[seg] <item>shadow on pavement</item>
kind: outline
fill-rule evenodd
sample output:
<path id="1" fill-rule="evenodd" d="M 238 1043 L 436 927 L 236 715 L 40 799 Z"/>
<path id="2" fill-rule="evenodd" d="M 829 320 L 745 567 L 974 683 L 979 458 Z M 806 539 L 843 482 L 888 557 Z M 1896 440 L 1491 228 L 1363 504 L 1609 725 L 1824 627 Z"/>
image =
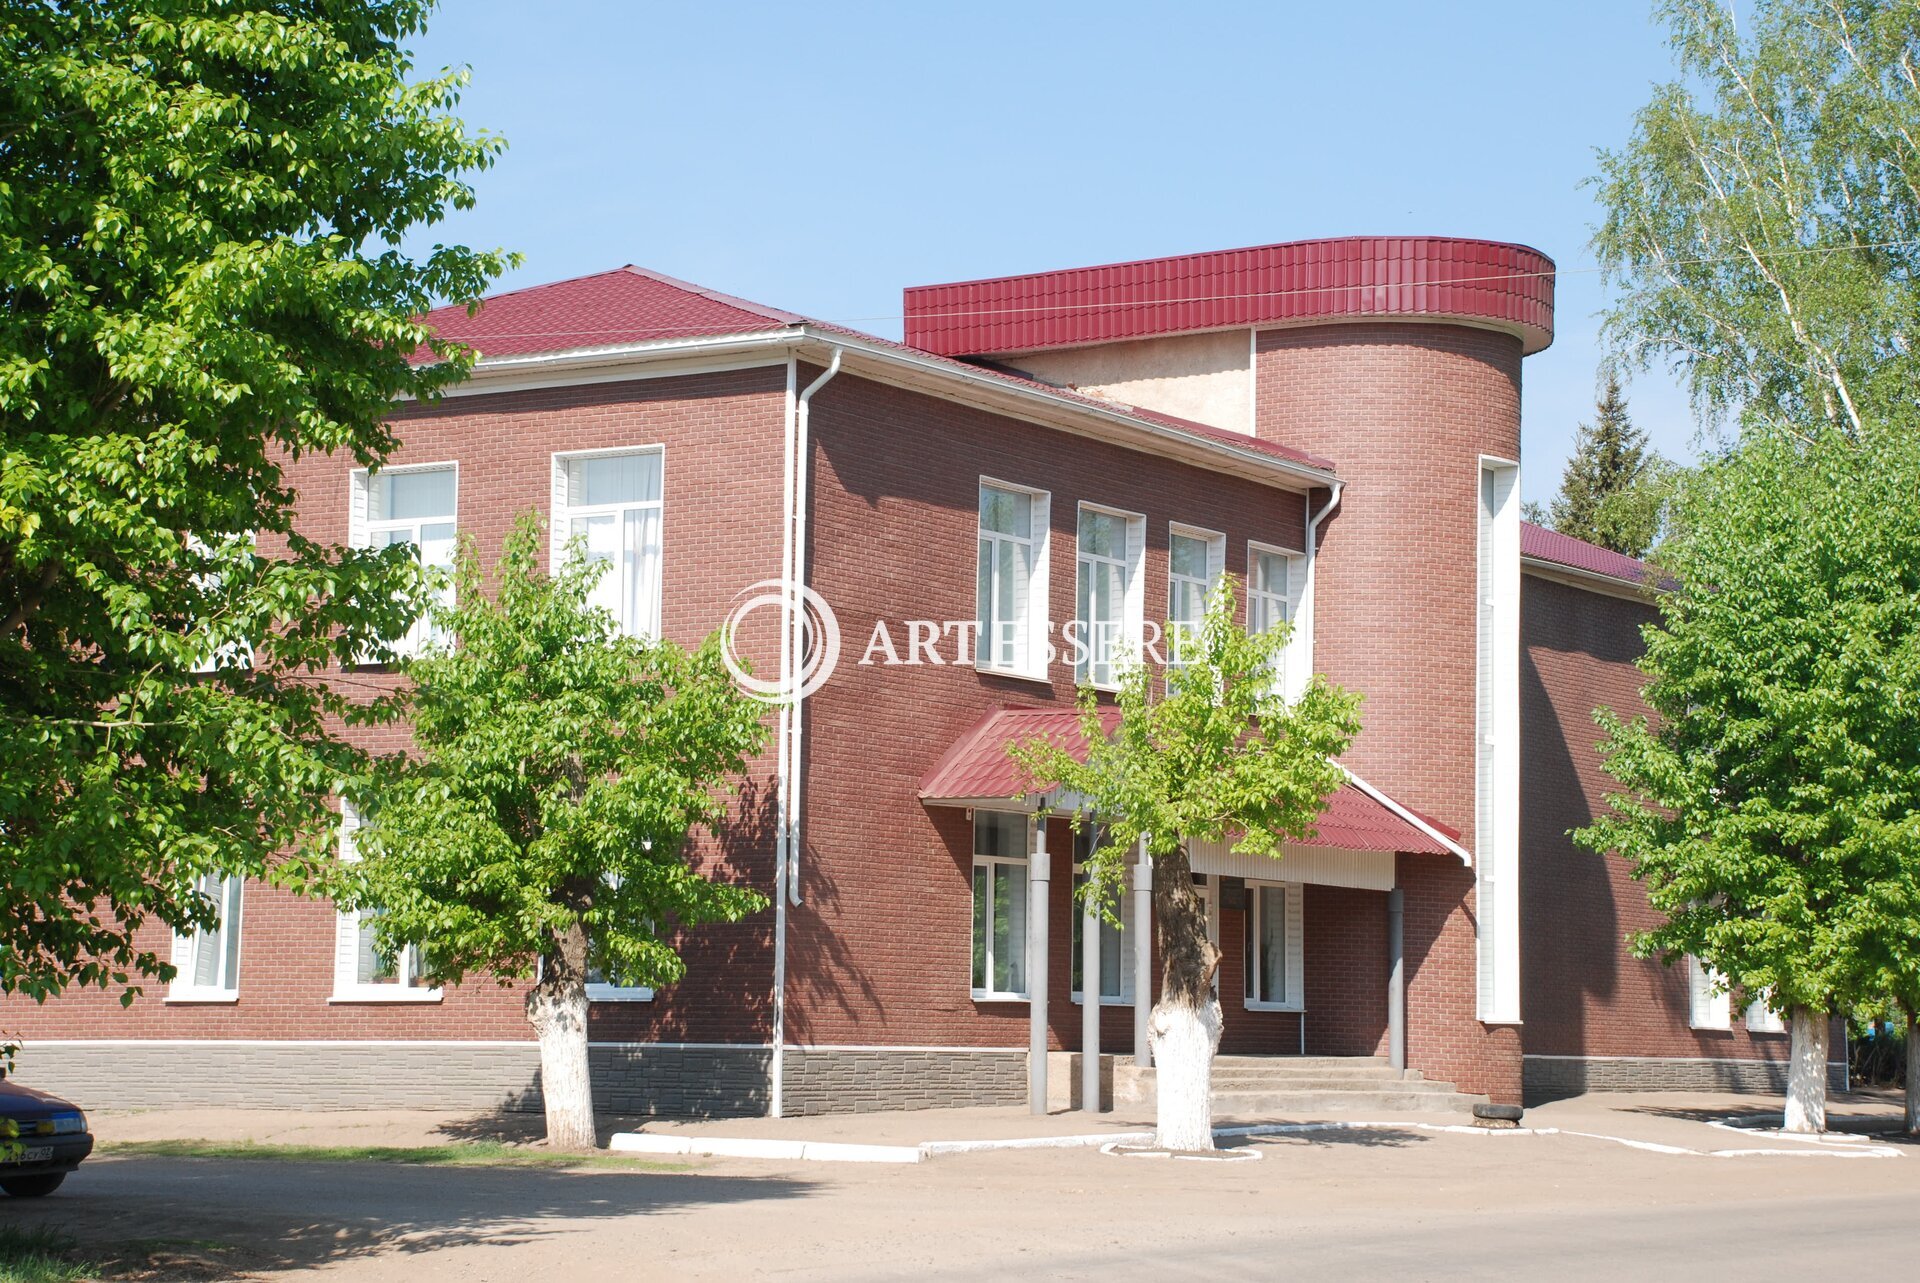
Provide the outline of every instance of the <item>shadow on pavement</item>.
<path id="1" fill-rule="evenodd" d="M 1337 1146 L 1355 1148 L 1397 1148 L 1430 1141 L 1433 1136 L 1419 1131 L 1395 1128 L 1358 1128 L 1349 1130 L 1329 1130 L 1290 1134 L 1254 1136 L 1234 1139 L 1229 1144 L 1255 1144 L 1274 1147 L 1305 1148 Z"/>
<path id="2" fill-rule="evenodd" d="M 664 1216 L 717 1207 L 807 1196 L 814 1191 L 810 1182 L 788 1178 L 645 1171 L 557 1171 L 535 1168 L 453 1168 L 379 1164 L 131 1157 L 94 1159 L 50 1199 L 6 1202 L 7 1222 L 19 1228 L 44 1227 L 74 1239 L 80 1256 L 101 1259 L 164 1234 L 166 1242 L 195 1244 L 242 1270 L 304 1268 L 369 1256 L 428 1252 L 467 1245 L 510 1246 L 561 1234 L 582 1220 Z"/>

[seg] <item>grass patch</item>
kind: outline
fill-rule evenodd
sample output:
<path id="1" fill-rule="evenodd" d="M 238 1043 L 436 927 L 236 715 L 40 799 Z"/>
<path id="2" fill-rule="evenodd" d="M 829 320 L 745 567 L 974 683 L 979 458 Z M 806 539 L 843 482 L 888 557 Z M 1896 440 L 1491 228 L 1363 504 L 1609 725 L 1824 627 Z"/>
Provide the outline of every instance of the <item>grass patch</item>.
<path id="1" fill-rule="evenodd" d="M 72 1283 L 97 1277 L 97 1267 L 88 1263 L 75 1261 L 69 1255 L 75 1247 L 73 1240 L 55 1231 L 40 1227 L 30 1228 L 0 1224 L 0 1283 Z"/>
<path id="2" fill-rule="evenodd" d="M 492 1141 L 457 1142 L 439 1145 L 407 1147 L 352 1145 L 331 1146 L 186 1139 L 106 1142 L 98 1146 L 98 1153 L 128 1156 L 231 1159 L 294 1162 L 363 1162 L 431 1166 L 510 1166 L 560 1169 L 601 1168 L 635 1171 L 686 1171 L 690 1165 L 664 1163 L 604 1153 L 557 1153 Z"/>

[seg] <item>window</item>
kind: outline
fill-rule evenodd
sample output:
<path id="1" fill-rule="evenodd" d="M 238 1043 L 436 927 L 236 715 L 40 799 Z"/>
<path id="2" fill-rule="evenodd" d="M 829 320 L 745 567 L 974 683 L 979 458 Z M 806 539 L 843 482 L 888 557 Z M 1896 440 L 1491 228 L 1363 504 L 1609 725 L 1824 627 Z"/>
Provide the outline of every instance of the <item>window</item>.
<path id="1" fill-rule="evenodd" d="M 662 587 L 663 454 L 657 447 L 606 453 L 554 456 L 555 518 L 552 523 L 554 567 L 558 567 L 569 539 L 583 539 L 586 558 L 608 566 L 596 584 L 589 603 L 610 612 L 625 633 L 648 638 L 659 634 Z"/>
<path id="2" fill-rule="evenodd" d="M 1299 1010 L 1303 1008 L 1302 947 L 1302 887 L 1298 884 L 1246 883 L 1244 994 L 1246 1007 L 1253 1009 Z"/>
<path id="3" fill-rule="evenodd" d="M 380 912 L 376 907 L 336 913 L 335 974 L 333 1001 L 438 1001 L 442 992 L 425 984 L 419 948 L 411 945 L 383 963 L 375 949 L 375 924 Z M 354 835 L 360 826 L 359 816 L 350 803 L 343 802 L 340 836 L 342 860 L 351 863 L 359 858 L 354 848 Z"/>
<path id="4" fill-rule="evenodd" d="M 1117 927 L 1103 918 L 1100 925 L 1100 1000 L 1104 1003 L 1131 1004 L 1135 996 L 1133 948 L 1134 898 L 1130 891 L 1123 893 L 1118 904 L 1120 923 Z M 1084 1002 L 1083 964 L 1084 916 L 1078 896 L 1087 879 L 1083 864 L 1094 848 L 1095 833 L 1084 830 L 1075 834 L 1074 903 L 1070 979 L 1073 1002 Z"/>
<path id="5" fill-rule="evenodd" d="M 1786 1032 L 1786 1027 L 1781 1015 L 1770 1006 L 1768 996 L 1762 995 L 1748 1004 L 1745 1014 L 1746 1026 L 1750 1033 L 1764 1033 L 1777 1034 Z"/>
<path id="6" fill-rule="evenodd" d="M 1178 664 L 1184 637 L 1197 633 L 1204 616 L 1207 597 L 1223 570 L 1225 538 L 1207 532 L 1176 526 L 1170 532 L 1169 549 L 1168 629 L 1167 648 L 1168 662 Z"/>
<path id="7" fill-rule="evenodd" d="M 237 996 L 237 977 L 243 879 L 209 872 L 196 880 L 195 891 L 216 906 L 219 918 L 218 926 L 188 935 L 174 934 L 172 960 L 177 972 L 169 992 L 170 1001 L 233 1001 Z"/>
<path id="8" fill-rule="evenodd" d="M 1018 814 L 976 811 L 974 821 L 972 994 L 977 999 L 1025 999 L 1027 995 L 1026 967 L 1028 887 L 1027 818 Z"/>
<path id="9" fill-rule="evenodd" d="M 1048 494 L 982 481 L 979 487 L 978 505 L 977 650 L 979 668 L 1041 679 L 1046 677 L 1047 574 L 1049 498 Z"/>
<path id="10" fill-rule="evenodd" d="M 1520 494 L 1518 464 L 1482 457 L 1479 468 L 1476 606 L 1475 868 L 1477 1015 L 1488 1023 L 1517 1023 L 1520 1019 L 1520 732 L 1519 709 Z"/>
<path id="11" fill-rule="evenodd" d="M 415 558 L 425 567 L 452 568 L 455 553 L 457 468 L 451 464 L 383 469 L 373 475 L 361 469 L 353 474 L 353 515 L 350 541 L 354 546 L 380 548 L 401 544 L 412 546 Z M 392 647 L 399 656 L 415 656 L 438 639 L 430 617 L 423 616 Z M 433 604 L 443 608 L 451 604 L 451 587 L 443 589 Z"/>
<path id="12" fill-rule="evenodd" d="M 209 674 L 224 669 L 250 667 L 253 661 L 252 644 L 243 638 L 236 638 L 213 646 L 191 669 L 195 674 Z M 254 548 L 254 536 L 250 533 L 237 536 L 222 537 L 210 542 L 189 534 L 186 539 L 188 551 L 196 556 L 211 559 L 218 553 L 233 551 L 251 554 Z M 205 606 L 217 611 L 226 609 L 226 577 L 223 572 L 208 570 L 192 573 L 190 581 Z M 208 630 L 215 633 L 225 631 L 224 625 Z"/>
<path id="13" fill-rule="evenodd" d="M 1077 649 L 1076 680 L 1102 687 L 1117 686 L 1128 651 L 1138 656 L 1141 623 L 1139 571 L 1143 542 L 1144 518 L 1083 505 L 1079 509 L 1077 532 L 1078 583 L 1076 621 L 1080 645 Z"/>
<path id="14" fill-rule="evenodd" d="M 1255 634 L 1264 633 L 1296 619 L 1304 580 L 1305 557 L 1291 552 L 1251 543 L 1248 552 L 1248 631 Z M 1287 690 L 1286 655 L 1285 650 L 1274 657 L 1276 689 Z"/>
<path id="15" fill-rule="evenodd" d="M 1730 994 L 1724 979 L 1714 969 L 1690 954 L 1686 959 L 1689 987 L 1689 1018 L 1691 1027 L 1698 1029 L 1725 1030 L 1730 1028 Z"/>
<path id="16" fill-rule="evenodd" d="M 653 996 L 652 988 L 635 982 L 629 977 L 613 974 L 589 961 L 586 978 L 586 988 L 589 1001 L 607 1002 L 650 1001 Z M 607 874 L 606 883 L 616 889 L 622 882 L 618 874 Z M 651 840 L 643 840 L 643 846 L 651 850 Z"/>

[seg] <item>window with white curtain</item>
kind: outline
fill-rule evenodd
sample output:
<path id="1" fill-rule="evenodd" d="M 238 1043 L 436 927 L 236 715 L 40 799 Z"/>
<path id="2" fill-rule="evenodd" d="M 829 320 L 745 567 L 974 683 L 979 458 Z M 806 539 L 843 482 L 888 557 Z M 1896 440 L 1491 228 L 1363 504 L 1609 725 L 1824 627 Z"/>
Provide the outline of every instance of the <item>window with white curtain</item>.
<path id="1" fill-rule="evenodd" d="M 1183 638 L 1197 634 L 1204 618 L 1207 597 L 1223 570 L 1224 537 L 1200 530 L 1175 526 L 1170 531 L 1168 563 L 1169 571 L 1166 653 L 1169 663 L 1180 664 Z"/>
<path id="2" fill-rule="evenodd" d="M 1769 996 L 1763 995 L 1748 1003 L 1745 1014 L 1745 1022 L 1750 1033 L 1762 1033 L 1777 1034 L 1786 1032 L 1786 1028 L 1782 1015 L 1771 1007 Z"/>
<path id="3" fill-rule="evenodd" d="M 978 489 L 977 638 L 977 665 L 984 669 L 1028 677 L 1045 678 L 1049 497 L 1046 493 L 982 479 Z"/>
<path id="4" fill-rule="evenodd" d="M 976 999 L 1023 999 L 1027 998 L 1028 818 L 1020 814 L 979 810 L 974 813 L 972 993 Z"/>
<path id="5" fill-rule="evenodd" d="M 399 545 L 411 546 L 415 559 L 424 566 L 451 569 L 456 549 L 457 465 L 450 464 L 385 468 L 374 474 L 360 469 L 353 474 L 353 518 L 350 542 L 356 546 L 378 548 Z M 439 639 L 430 616 L 424 614 L 393 647 L 403 657 L 417 655 Z M 444 586 L 433 604 L 443 609 L 452 604 L 451 585 Z"/>
<path id="6" fill-rule="evenodd" d="M 1689 988 L 1689 1019 L 1691 1027 L 1698 1029 L 1719 1030 L 1729 1029 L 1731 1024 L 1731 998 L 1725 979 L 1719 973 L 1696 957 L 1689 955 L 1686 960 Z"/>
<path id="7" fill-rule="evenodd" d="M 218 925 L 189 934 L 175 933 L 171 957 L 177 973 L 169 991 L 170 1000 L 231 1001 L 237 994 L 237 983 L 243 879 L 209 872 L 196 879 L 195 892 L 217 907 Z"/>
<path id="8" fill-rule="evenodd" d="M 1304 556 L 1289 551 L 1250 543 L 1248 553 L 1248 631 L 1254 634 L 1264 633 L 1296 619 L 1304 580 Z M 1273 657 L 1276 689 L 1284 689 L 1286 680 L 1286 656 L 1284 650 Z"/>
<path id="9" fill-rule="evenodd" d="M 586 557 L 607 567 L 596 583 L 589 601 L 610 613 L 626 634 L 648 638 L 659 635 L 662 585 L 663 455 L 659 448 L 651 448 L 555 456 L 556 517 L 553 523 L 556 568 L 569 540 L 581 539 Z"/>
<path id="10" fill-rule="evenodd" d="M 1244 960 L 1244 1004 L 1251 1009 L 1300 1010 L 1303 1006 L 1303 888 L 1298 884 L 1250 882 L 1246 884 Z"/>
<path id="11" fill-rule="evenodd" d="M 1100 1001 L 1111 1004 L 1131 1004 L 1135 995 L 1133 947 L 1134 897 L 1124 891 L 1116 907 L 1120 920 L 1118 925 L 1102 917 L 1100 924 Z M 1079 896 L 1087 881 L 1085 863 L 1095 848 L 1097 834 L 1088 828 L 1075 833 L 1074 901 L 1070 972 L 1071 999 L 1076 1002 L 1084 1002 L 1083 942 L 1085 917 Z"/>
<path id="12" fill-rule="evenodd" d="M 1139 571 L 1143 544 L 1144 518 L 1082 504 L 1079 510 L 1077 529 L 1077 559 L 1078 579 L 1076 620 L 1080 643 L 1075 679 L 1100 687 L 1117 686 L 1127 653 L 1139 646 L 1140 616 Z"/>
<path id="13" fill-rule="evenodd" d="M 334 1002 L 437 1001 L 442 992 L 425 984 L 419 947 L 410 944 L 383 962 L 376 950 L 375 923 L 380 915 L 378 907 L 336 912 Z M 355 835 L 360 827 L 359 814 L 351 804 L 343 801 L 339 837 L 342 862 L 353 863 L 360 858 L 355 846 Z"/>

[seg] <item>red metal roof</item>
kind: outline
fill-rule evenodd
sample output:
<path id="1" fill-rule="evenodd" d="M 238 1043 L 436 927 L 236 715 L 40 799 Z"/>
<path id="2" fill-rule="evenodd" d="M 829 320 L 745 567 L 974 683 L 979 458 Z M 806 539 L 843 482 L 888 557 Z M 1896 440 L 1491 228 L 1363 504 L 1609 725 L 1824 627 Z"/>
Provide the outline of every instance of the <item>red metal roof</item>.
<path id="1" fill-rule="evenodd" d="M 924 351 L 843 326 L 776 309 L 630 265 L 624 268 L 489 296 L 471 316 L 463 305 L 437 308 L 424 318 L 439 336 L 471 345 L 483 359 L 578 351 L 665 340 L 716 337 L 804 326 L 828 343 L 837 335 L 946 367 L 954 373 L 1048 394 L 1058 400 L 1112 413 L 1221 444 L 1331 472 L 1333 463 L 1293 447 L 1134 406 L 1099 399 L 1007 372 Z M 415 359 L 430 362 L 433 354 L 423 349 Z"/>
<path id="2" fill-rule="evenodd" d="M 630 265 L 619 269 L 488 296 L 473 315 L 460 305 L 437 308 L 424 318 L 438 336 L 468 344 L 485 359 L 664 340 L 757 332 L 799 323 L 805 319 Z"/>
<path id="3" fill-rule="evenodd" d="M 904 292 L 908 344 L 948 355 L 1005 354 L 1150 336 L 1265 325 L 1372 318 L 1453 319 L 1504 329 L 1521 337 L 1525 353 L 1544 349 L 1552 340 L 1554 263 L 1538 250 L 1515 244 L 1441 237 L 1351 237 L 1296 242 L 948 284 L 911 287 Z"/>
<path id="4" fill-rule="evenodd" d="M 1532 523 L 1523 522 L 1521 530 L 1521 556 L 1552 563 L 1637 585 L 1645 584 L 1652 572 L 1644 562 Z"/>
<path id="5" fill-rule="evenodd" d="M 924 777 L 918 794 L 926 804 L 1015 800 L 1025 793 L 1022 776 L 1007 755 L 1010 744 L 1043 737 L 1083 758 L 1086 747 L 1077 710 L 1006 707 L 989 713 L 951 747 Z M 1364 851 L 1391 851 L 1440 855 L 1454 854 L 1447 846 L 1353 783 L 1345 784 L 1328 798 L 1313 835 L 1297 841 L 1294 845 Z M 1117 709 L 1102 710 L 1103 726 L 1109 733 L 1118 722 Z M 1421 819 L 1445 832 L 1451 832 L 1423 815 Z"/>

